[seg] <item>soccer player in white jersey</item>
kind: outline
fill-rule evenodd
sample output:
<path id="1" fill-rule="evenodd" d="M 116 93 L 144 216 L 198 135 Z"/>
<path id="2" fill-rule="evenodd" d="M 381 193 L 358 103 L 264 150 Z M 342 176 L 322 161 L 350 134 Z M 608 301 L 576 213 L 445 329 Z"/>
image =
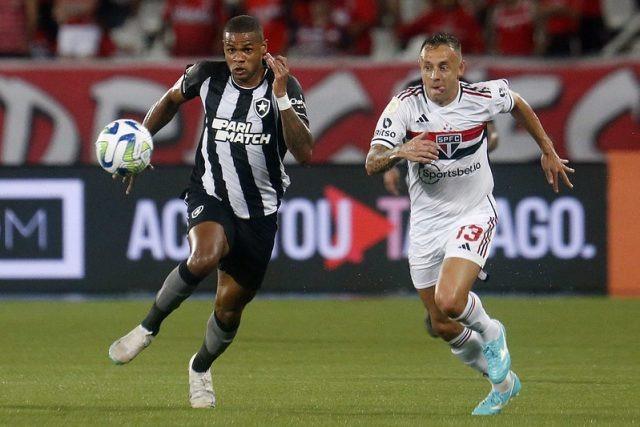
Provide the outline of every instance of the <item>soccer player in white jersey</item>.
<path id="1" fill-rule="evenodd" d="M 421 48 L 419 62 L 423 84 L 406 89 L 392 99 L 379 119 L 366 161 L 368 175 L 384 172 L 404 158 L 409 162 L 409 192 L 411 204 L 409 260 L 412 281 L 428 312 L 437 335 L 448 343 L 453 354 L 463 362 L 487 376 L 493 386 L 490 394 L 473 409 L 473 415 L 495 415 L 521 390 L 520 380 L 511 369 L 511 360 L 507 346 L 504 326 L 485 311 L 479 298 L 471 289 L 487 258 L 497 222 L 495 203 L 492 195 L 493 179 L 488 160 L 486 123 L 501 113 L 510 113 L 531 135 L 542 151 L 541 163 L 545 178 L 557 193 L 561 179 L 570 189 L 572 185 L 567 175 L 575 171 L 567 166 L 568 161 L 559 157 L 536 115 L 523 98 L 509 89 L 507 81 L 499 80 L 470 84 L 459 82 L 465 69 L 460 42 L 449 34 L 437 34 L 427 39 Z"/>

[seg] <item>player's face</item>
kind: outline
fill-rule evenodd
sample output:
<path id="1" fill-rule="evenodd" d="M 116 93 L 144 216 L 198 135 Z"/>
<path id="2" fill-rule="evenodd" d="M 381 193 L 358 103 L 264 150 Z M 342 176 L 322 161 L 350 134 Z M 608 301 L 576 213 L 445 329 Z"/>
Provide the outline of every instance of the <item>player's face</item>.
<path id="1" fill-rule="evenodd" d="M 262 60 L 267 50 L 266 43 L 261 35 L 257 32 L 245 33 L 235 33 L 225 32 L 223 38 L 223 44 L 225 59 L 236 82 L 246 85 L 254 85 L 259 83 L 262 78 L 264 71 Z"/>
<path id="2" fill-rule="evenodd" d="M 426 46 L 421 53 L 419 63 L 421 70 L 422 79 L 425 86 L 427 97 L 437 104 L 443 106 L 448 104 L 454 100 L 458 93 L 459 85 L 459 79 L 463 75 L 465 64 L 459 54 L 453 49 L 447 45 L 440 45 L 434 48 Z"/>

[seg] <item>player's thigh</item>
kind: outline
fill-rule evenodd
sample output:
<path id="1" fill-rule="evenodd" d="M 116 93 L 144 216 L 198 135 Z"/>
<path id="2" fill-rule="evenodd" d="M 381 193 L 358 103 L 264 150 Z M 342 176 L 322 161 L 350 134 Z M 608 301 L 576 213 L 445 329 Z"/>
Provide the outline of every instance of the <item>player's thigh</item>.
<path id="1" fill-rule="evenodd" d="M 258 290 L 261 286 L 270 261 L 277 230 L 277 213 L 264 217 L 245 220 L 236 220 L 235 238 L 233 246 L 230 252 L 221 262 L 219 268 L 233 278 L 238 284 L 247 289 Z"/>
<path id="2" fill-rule="evenodd" d="M 443 262 L 435 289 L 435 295 L 439 306 L 442 310 L 443 305 L 448 306 L 455 303 L 460 304 L 464 301 L 466 303 L 468 294 L 476 280 L 481 267 L 473 261 L 464 258 L 448 257 Z"/>
<path id="3" fill-rule="evenodd" d="M 212 221 L 206 221 L 199 223 L 189 230 L 188 235 L 188 239 L 190 246 L 190 258 L 207 257 L 215 257 L 219 259 L 225 256 L 229 251 L 229 245 L 225 230 L 222 224 Z"/>
<path id="4" fill-rule="evenodd" d="M 188 223 L 188 238 L 190 246 L 190 262 L 195 258 L 199 259 L 206 258 L 213 258 L 218 260 L 228 254 L 233 244 L 235 226 L 232 212 L 222 202 L 200 190 L 194 189 L 187 192 L 185 199 L 187 205 Z"/>
<path id="5" fill-rule="evenodd" d="M 493 210 L 479 209 L 481 211 L 464 217 L 455 223 L 449 233 L 446 244 L 444 257 L 445 261 L 449 258 L 458 258 L 468 260 L 482 268 L 485 264 L 487 260 L 497 224 L 497 219 Z"/>
<path id="6" fill-rule="evenodd" d="M 435 230 L 428 233 L 422 233 L 410 236 L 409 257 L 409 261 L 410 273 L 413 285 L 418 291 L 435 286 L 440 272 L 440 267 L 443 261 L 445 254 L 445 249 L 448 237 L 447 229 L 443 226 L 443 230 Z"/>
<path id="7" fill-rule="evenodd" d="M 443 304 L 452 309 L 451 305 L 466 303 L 468 293 L 471 289 L 477 278 L 481 268 L 485 266 L 497 222 L 494 209 L 490 205 L 480 207 L 469 215 L 462 218 L 452 227 L 445 249 L 445 253 L 436 288 L 436 300 L 442 310 Z"/>

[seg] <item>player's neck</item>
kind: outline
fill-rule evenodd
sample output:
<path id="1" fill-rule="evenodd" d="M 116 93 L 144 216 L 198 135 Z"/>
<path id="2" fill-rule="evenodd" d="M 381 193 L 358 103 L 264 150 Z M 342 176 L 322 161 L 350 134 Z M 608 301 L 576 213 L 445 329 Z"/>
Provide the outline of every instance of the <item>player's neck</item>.
<path id="1" fill-rule="evenodd" d="M 246 81 L 241 82 L 232 77 L 235 84 L 241 88 L 246 89 L 253 89 L 261 83 L 265 76 L 267 72 L 267 68 L 266 67 L 261 70 L 258 70 L 251 78 Z"/>
<path id="2" fill-rule="evenodd" d="M 456 91 L 450 97 L 445 100 L 438 101 L 430 98 L 429 99 L 439 107 L 445 107 L 451 104 L 458 98 L 460 90 L 461 90 L 459 81 L 456 86 Z"/>

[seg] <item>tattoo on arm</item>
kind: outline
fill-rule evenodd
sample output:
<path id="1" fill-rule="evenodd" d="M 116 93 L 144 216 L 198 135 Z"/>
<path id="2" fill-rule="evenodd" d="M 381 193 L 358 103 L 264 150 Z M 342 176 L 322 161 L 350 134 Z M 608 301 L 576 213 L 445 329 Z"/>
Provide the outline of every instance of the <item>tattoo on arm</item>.
<path id="1" fill-rule="evenodd" d="M 314 142 L 309 129 L 292 108 L 280 112 L 282 120 L 284 140 L 289 150 L 298 162 L 305 163 L 311 159 Z"/>
<path id="2" fill-rule="evenodd" d="M 390 149 L 382 145 L 373 145 L 369 151 L 366 160 L 366 168 L 368 175 L 384 172 L 390 169 L 402 159 L 398 156 L 396 156 L 397 151 L 397 147 L 393 149 Z"/>

